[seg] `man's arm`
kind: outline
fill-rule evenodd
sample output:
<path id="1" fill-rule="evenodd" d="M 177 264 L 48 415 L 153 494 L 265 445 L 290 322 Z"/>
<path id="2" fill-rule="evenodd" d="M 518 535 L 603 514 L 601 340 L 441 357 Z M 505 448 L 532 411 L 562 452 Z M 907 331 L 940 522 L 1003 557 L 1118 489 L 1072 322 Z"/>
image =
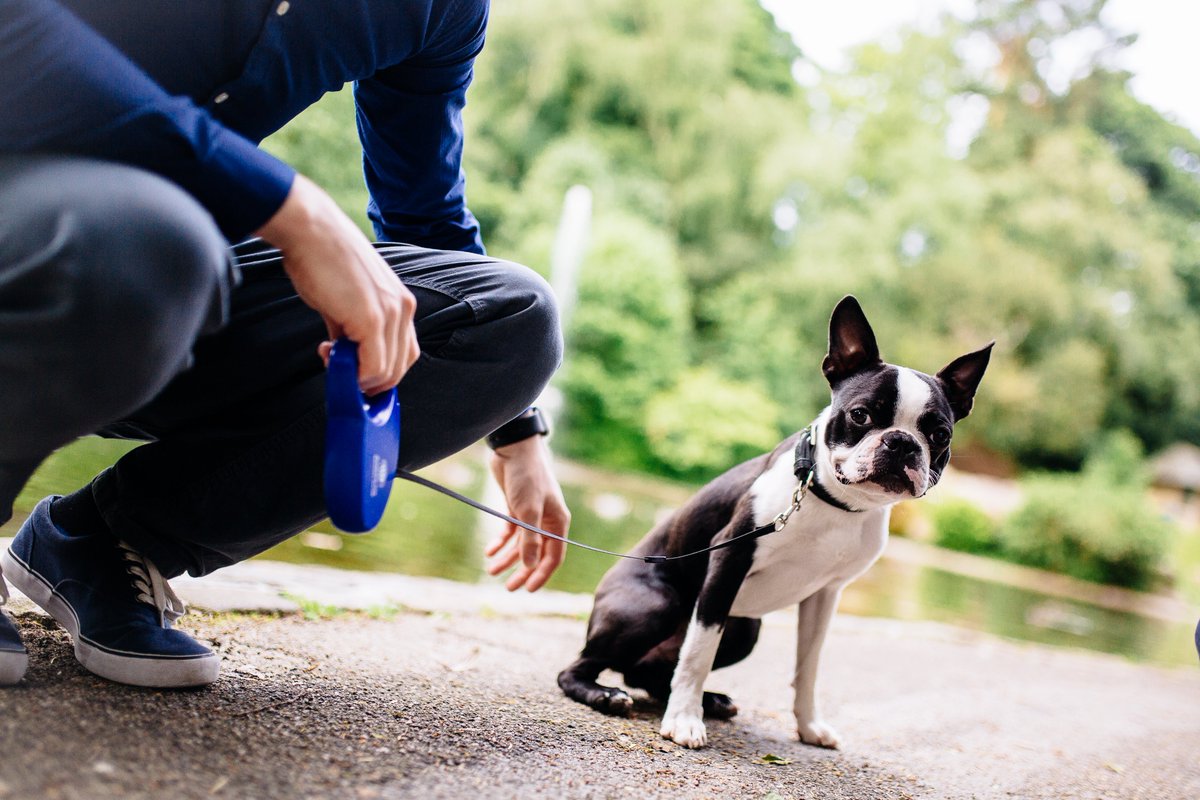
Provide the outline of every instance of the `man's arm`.
<path id="1" fill-rule="evenodd" d="M 462 111 L 473 74 L 473 62 L 483 46 L 488 14 L 488 0 L 468 0 L 455 4 L 445 4 L 446 14 L 432 21 L 426 46 L 417 56 L 358 83 L 355 88 L 358 128 L 364 154 L 364 172 L 371 199 L 367 210 L 379 240 L 404 242 L 431 248 L 484 253 L 478 223 L 465 205 L 465 181 L 462 169 L 463 136 Z"/>
<path id="2" fill-rule="evenodd" d="M 331 337 L 346 335 L 360 344 L 360 385 L 371 393 L 394 386 L 419 354 L 412 322 L 416 301 L 352 223 L 320 189 L 242 137 L 223 127 L 188 99 L 171 96 L 100 35 L 52 0 L 0 0 L 0 64 L 6 79 L 0 82 L 0 153 L 61 153 L 118 161 L 156 173 L 182 186 L 210 212 L 227 238 L 235 241 L 255 231 L 284 252 L 284 266 L 302 298 L 325 318 Z M 327 357 L 330 344 L 326 342 L 319 351 Z"/>
<path id="3" fill-rule="evenodd" d="M 371 198 L 368 211 L 378 238 L 432 248 L 483 253 L 478 224 L 466 206 L 462 168 L 463 134 L 461 114 L 475 59 L 483 46 L 488 10 L 488 0 L 465 0 L 437 5 L 447 12 L 432 24 L 424 48 L 418 56 L 357 83 L 355 90 L 359 132 L 364 152 L 364 171 Z M 532 437 L 497 448 L 491 461 L 492 473 L 504 492 L 511 515 L 566 537 L 571 518 L 552 468 L 549 449 L 541 436 Z M 485 550 L 488 572 L 494 575 L 516 567 L 506 581 L 507 589 L 539 590 L 563 560 L 564 545 L 510 525 Z"/>
<path id="4" fill-rule="evenodd" d="M 109 42 L 53 0 L 0 0 L 0 67 L 6 77 L 0 85 L 0 153 L 50 152 L 102 158 L 143 168 L 177 183 L 208 209 L 228 239 L 237 240 L 260 227 L 281 207 L 291 188 L 295 171 L 223 126 L 188 99 L 169 95 Z"/>

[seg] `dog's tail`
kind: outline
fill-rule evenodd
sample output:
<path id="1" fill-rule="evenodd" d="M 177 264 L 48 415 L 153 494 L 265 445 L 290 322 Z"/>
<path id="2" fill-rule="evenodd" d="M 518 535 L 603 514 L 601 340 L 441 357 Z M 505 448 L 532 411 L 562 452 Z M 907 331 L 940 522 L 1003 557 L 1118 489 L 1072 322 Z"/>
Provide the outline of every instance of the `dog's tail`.
<path id="1" fill-rule="evenodd" d="M 631 713 L 633 706 L 632 698 L 623 690 L 598 684 L 596 680 L 599 674 L 609 665 L 597 659 L 582 656 L 558 674 L 557 683 L 566 696 L 606 714 L 618 716 L 627 716 Z"/>

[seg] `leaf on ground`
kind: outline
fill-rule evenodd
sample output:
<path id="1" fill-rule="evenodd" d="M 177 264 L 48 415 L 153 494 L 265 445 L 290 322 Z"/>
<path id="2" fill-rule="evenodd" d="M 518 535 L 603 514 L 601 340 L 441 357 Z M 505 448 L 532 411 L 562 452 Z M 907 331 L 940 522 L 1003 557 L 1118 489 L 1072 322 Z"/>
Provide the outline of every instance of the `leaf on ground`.
<path id="1" fill-rule="evenodd" d="M 764 754 L 757 759 L 759 763 L 774 765 L 787 765 L 792 763 L 791 759 L 784 758 L 773 754 Z"/>

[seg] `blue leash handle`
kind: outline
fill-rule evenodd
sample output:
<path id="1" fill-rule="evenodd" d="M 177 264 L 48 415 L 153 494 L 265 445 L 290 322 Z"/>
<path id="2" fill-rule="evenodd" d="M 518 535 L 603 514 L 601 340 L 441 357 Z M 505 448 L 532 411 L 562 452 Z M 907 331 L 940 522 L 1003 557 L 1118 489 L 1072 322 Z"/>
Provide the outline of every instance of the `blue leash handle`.
<path id="1" fill-rule="evenodd" d="M 378 524 L 386 507 L 398 462 L 401 416 L 395 388 L 367 398 L 359 391 L 357 347 L 355 342 L 343 338 L 335 342 L 330 355 L 326 381 L 326 399 L 327 413 L 324 482 L 327 510 L 334 525 L 344 532 L 359 533 L 371 530 Z"/>

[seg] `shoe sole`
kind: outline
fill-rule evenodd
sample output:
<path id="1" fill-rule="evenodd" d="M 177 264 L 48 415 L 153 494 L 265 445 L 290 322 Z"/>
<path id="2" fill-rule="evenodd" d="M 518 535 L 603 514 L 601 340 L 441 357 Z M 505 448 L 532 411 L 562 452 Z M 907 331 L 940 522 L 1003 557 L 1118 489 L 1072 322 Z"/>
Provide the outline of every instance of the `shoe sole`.
<path id="1" fill-rule="evenodd" d="M 27 652 L 6 650 L 0 652 L 0 686 L 16 684 L 21 681 L 27 669 L 28 659 Z"/>
<path id="2" fill-rule="evenodd" d="M 113 650 L 89 641 L 79 633 L 78 618 L 70 604 L 55 591 L 46 580 L 8 550 L 0 556 L 0 566 L 6 579 L 32 601 L 48 613 L 71 635 L 76 658 L 84 668 L 99 676 L 119 683 L 150 688 L 183 688 L 209 685 L 218 679 L 220 660 L 216 654 L 178 657 L 150 656 Z"/>

